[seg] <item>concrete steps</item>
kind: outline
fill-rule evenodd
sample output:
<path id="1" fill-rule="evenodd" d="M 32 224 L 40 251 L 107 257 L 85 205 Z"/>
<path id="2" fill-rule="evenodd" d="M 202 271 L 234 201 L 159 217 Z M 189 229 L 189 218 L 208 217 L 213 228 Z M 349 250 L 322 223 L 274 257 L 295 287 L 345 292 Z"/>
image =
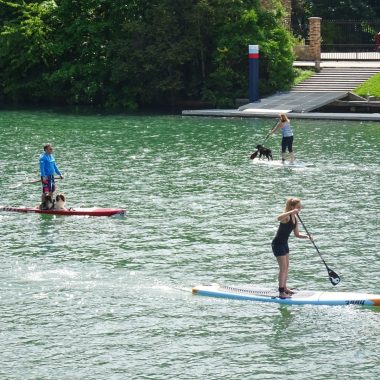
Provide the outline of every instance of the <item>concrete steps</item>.
<path id="1" fill-rule="evenodd" d="M 321 72 L 317 73 L 308 79 L 292 88 L 290 92 L 339 92 L 346 91 L 348 92 L 353 90 L 372 76 L 380 72 L 380 68 L 350 68 L 340 67 L 338 68 L 323 68 Z"/>
<path id="2" fill-rule="evenodd" d="M 352 66 L 351 62 L 348 67 L 346 62 L 340 62 L 339 66 L 329 67 L 323 66 L 321 61 L 321 72 L 317 73 L 302 83 L 294 87 L 289 92 L 279 93 L 239 107 L 238 112 L 254 114 L 273 114 L 287 112 L 306 114 L 327 105 L 342 101 L 345 99 L 361 101 L 365 99 L 354 96 L 351 91 L 375 74 L 380 73 L 380 62 L 377 66 L 362 67 Z"/>

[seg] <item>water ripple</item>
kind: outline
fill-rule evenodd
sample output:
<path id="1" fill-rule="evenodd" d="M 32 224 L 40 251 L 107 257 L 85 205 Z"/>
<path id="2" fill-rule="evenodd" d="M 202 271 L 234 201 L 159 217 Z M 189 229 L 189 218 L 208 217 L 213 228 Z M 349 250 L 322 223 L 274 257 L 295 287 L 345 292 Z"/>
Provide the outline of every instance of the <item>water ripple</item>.
<path id="1" fill-rule="evenodd" d="M 379 125 L 372 123 L 294 121 L 295 147 L 299 159 L 316 164 L 314 168 L 298 171 L 255 165 L 248 159 L 253 147 L 261 140 L 270 126 L 267 120 L 235 120 L 172 117 L 80 116 L 38 112 L 2 112 L 0 122 L 2 137 L 0 159 L 2 196 L 0 203 L 6 205 L 33 205 L 39 202 L 39 185 L 29 184 L 10 190 L 8 185 L 38 177 L 38 155 L 44 142 L 52 141 L 57 161 L 66 174 L 64 180 L 58 182 L 59 189 L 65 192 L 70 206 L 126 207 L 129 215 L 124 219 L 71 217 L 1 213 L 0 298 L 2 309 L 0 336 L 6 344 L 1 353 L 0 377 L 9 379 L 42 378 L 67 379 L 143 379 L 266 379 L 325 379 L 336 373 L 341 378 L 376 378 L 379 350 L 373 335 L 378 329 L 380 314 L 373 310 L 354 307 L 286 307 L 192 296 L 190 287 L 200 283 L 253 284 L 259 287 L 276 288 L 277 267 L 269 244 L 277 228 L 276 215 L 281 212 L 287 196 L 300 196 L 303 200 L 303 219 L 327 262 L 343 278 L 338 290 L 379 293 L 377 262 L 379 258 Z M 332 290 L 323 264 L 311 243 L 291 238 L 290 284 L 300 289 Z M 276 135 L 267 142 L 277 156 L 280 138 Z"/>

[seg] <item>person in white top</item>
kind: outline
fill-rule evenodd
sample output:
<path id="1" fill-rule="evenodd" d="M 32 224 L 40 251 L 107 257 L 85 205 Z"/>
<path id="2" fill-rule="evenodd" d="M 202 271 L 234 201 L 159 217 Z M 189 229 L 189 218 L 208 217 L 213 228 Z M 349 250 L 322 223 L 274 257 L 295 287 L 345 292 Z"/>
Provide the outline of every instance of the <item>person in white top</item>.
<path id="1" fill-rule="evenodd" d="M 270 135 L 271 134 L 275 133 L 278 129 L 281 129 L 282 135 L 282 141 L 281 145 L 282 151 L 281 158 L 284 163 L 285 159 L 286 150 L 288 150 L 290 157 L 290 162 L 293 162 L 295 160 L 295 156 L 293 150 L 293 133 L 290 125 L 290 121 L 289 120 L 285 114 L 280 114 L 279 116 L 279 120 L 275 127 L 270 131 Z"/>

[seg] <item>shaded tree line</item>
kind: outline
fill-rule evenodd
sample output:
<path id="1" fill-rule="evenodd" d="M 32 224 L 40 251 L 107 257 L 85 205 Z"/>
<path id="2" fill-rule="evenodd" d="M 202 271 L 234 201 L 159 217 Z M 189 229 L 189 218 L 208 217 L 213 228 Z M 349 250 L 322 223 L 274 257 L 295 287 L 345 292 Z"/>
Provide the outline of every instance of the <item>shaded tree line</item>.
<path id="1" fill-rule="evenodd" d="M 0 0 L 0 100 L 9 104 L 56 105 L 91 105 L 112 109 L 132 109 L 164 105 L 174 105 L 187 100 L 201 100 L 211 102 L 217 106 L 230 106 L 237 97 L 248 97 L 248 44 L 260 44 L 260 93 L 265 94 L 290 87 L 294 75 L 293 70 L 292 36 L 282 24 L 283 10 L 278 0 L 273 0 L 273 9 L 267 10 L 262 8 L 258 0 L 40 0 Z"/>

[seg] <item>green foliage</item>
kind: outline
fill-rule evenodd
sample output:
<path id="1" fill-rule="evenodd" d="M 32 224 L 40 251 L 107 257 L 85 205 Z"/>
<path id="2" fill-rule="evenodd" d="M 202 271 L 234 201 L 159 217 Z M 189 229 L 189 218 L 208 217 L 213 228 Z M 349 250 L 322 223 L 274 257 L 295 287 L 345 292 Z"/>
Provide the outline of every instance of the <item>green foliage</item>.
<path id="1" fill-rule="evenodd" d="M 294 73 L 292 65 L 294 60 L 290 35 L 282 28 L 273 29 L 271 34 L 262 47 L 264 54 L 260 68 L 262 72 L 264 70 L 265 81 L 261 81 L 261 91 L 263 94 L 267 94 L 271 93 L 277 89 L 280 90 L 288 89 L 292 83 L 294 78 Z"/>
<path id="2" fill-rule="evenodd" d="M 308 28 L 305 26 L 308 25 L 308 18 L 313 16 L 312 5 L 309 0 L 292 0 L 292 12 L 291 17 L 292 29 L 294 36 L 303 40 L 308 37 Z"/>
<path id="3" fill-rule="evenodd" d="M 215 39 L 217 43 L 212 56 L 213 69 L 206 83 L 204 94 L 205 99 L 212 100 L 219 106 L 231 106 L 234 98 L 241 97 L 247 97 L 247 83 L 248 69 L 247 50 L 249 44 L 258 44 L 260 52 L 260 92 L 262 96 L 277 90 L 281 90 L 289 87 L 294 77 L 292 67 L 293 60 L 292 45 L 292 38 L 281 23 L 282 17 L 281 9 L 269 12 L 262 9 L 257 1 L 251 1 L 247 11 L 247 1 L 241 9 L 235 7 L 226 13 L 230 15 L 228 23 L 222 15 L 219 16 L 222 21 Z"/>
<path id="4" fill-rule="evenodd" d="M 39 82 L 40 76 L 43 71 L 49 64 L 51 57 L 49 35 L 51 30 L 45 21 L 55 9 L 55 5 L 54 1 L 44 1 L 37 3 L 15 3 L 0 1 L 0 11 L 3 21 L 3 25 L 0 31 L 0 90 L 3 95 L 16 102 L 20 102 L 21 100 L 33 102 L 32 92 L 41 90 L 41 85 Z"/>
<path id="5" fill-rule="evenodd" d="M 380 73 L 377 74 L 373 76 L 354 90 L 354 92 L 358 95 L 365 97 L 370 96 L 374 96 L 380 98 Z"/>
<path id="6" fill-rule="evenodd" d="M 282 11 L 280 5 L 269 11 L 262 10 L 259 0 L 226 1 L 222 0 L 200 0 L 192 3 L 187 0 L 86 0 L 8 1 L 0 0 L 0 18 L 3 22 L 0 28 L 0 96 L 5 101 L 16 103 L 84 105 L 130 109 L 155 105 L 174 105 L 182 100 L 191 99 L 204 99 L 220 106 L 232 105 L 234 98 L 247 96 L 248 78 L 248 63 L 247 52 L 249 44 L 260 44 L 260 59 L 261 93 L 265 94 L 288 87 L 293 80 L 291 37 L 282 24 Z"/>

